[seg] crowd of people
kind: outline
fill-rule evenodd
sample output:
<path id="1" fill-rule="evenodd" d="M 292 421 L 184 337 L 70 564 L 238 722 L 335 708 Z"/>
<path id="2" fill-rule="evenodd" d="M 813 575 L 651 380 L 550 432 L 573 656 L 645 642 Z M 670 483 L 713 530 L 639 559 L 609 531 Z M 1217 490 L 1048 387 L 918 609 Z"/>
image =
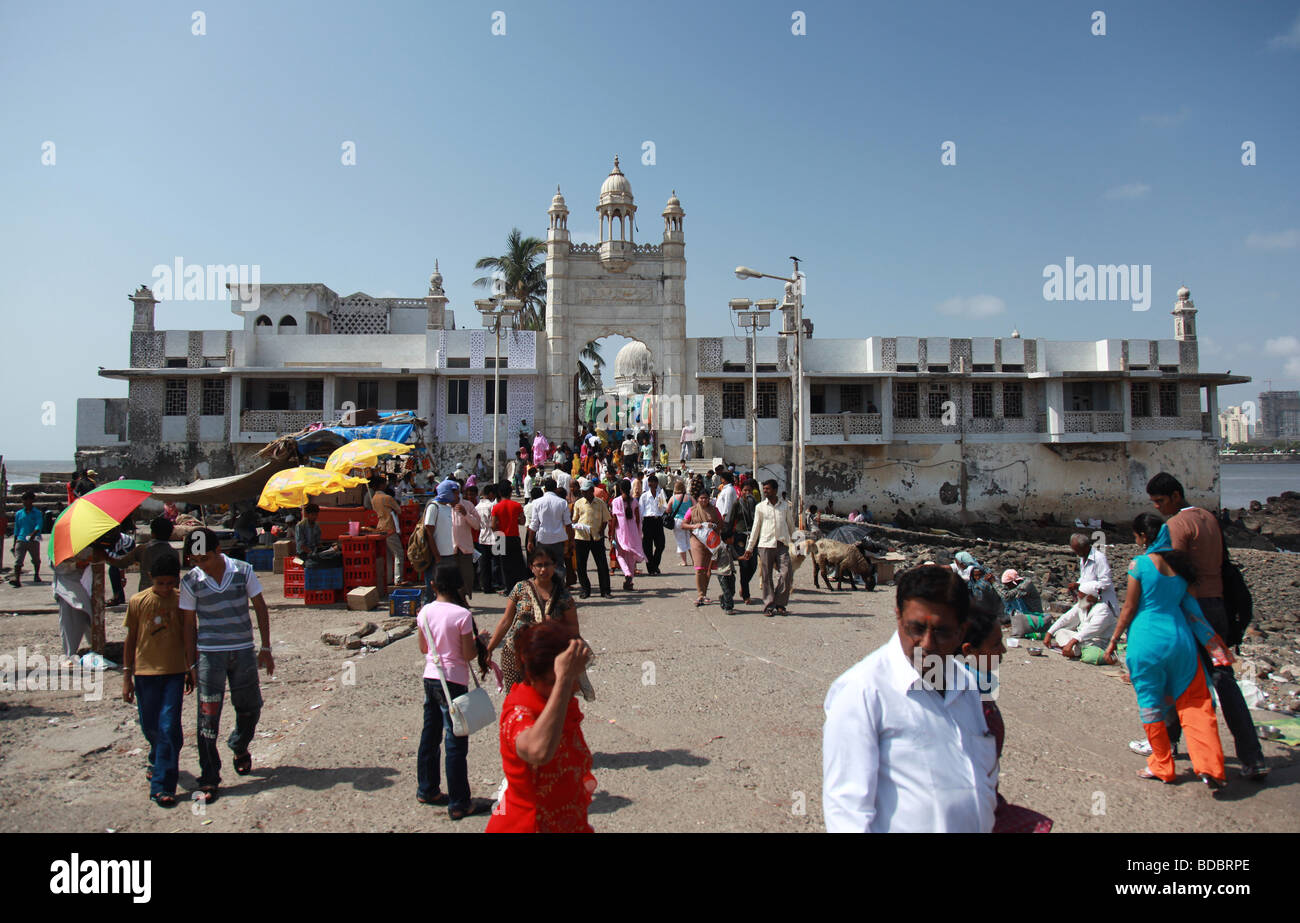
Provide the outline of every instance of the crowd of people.
<path id="1" fill-rule="evenodd" d="M 394 586 L 401 580 L 404 556 L 418 554 L 426 594 L 417 618 L 424 696 L 416 801 L 445 807 L 454 821 L 488 809 L 471 797 L 467 762 L 469 737 L 456 731 L 460 704 L 494 670 L 506 697 L 497 726 L 503 777 L 488 831 L 591 831 L 586 814 L 595 785 L 577 695 L 590 702 L 596 694 L 586 670 L 594 655 L 581 634 L 577 601 L 593 595 L 588 565 L 594 563 L 600 597 L 612 597 L 611 572 L 621 571 L 623 592 L 636 593 L 635 577 L 660 575 L 670 533 L 682 566 L 695 568 L 696 607 L 709 605 L 713 578 L 724 613 L 751 602 L 751 579 L 758 572 L 764 616 L 786 615 L 791 589 L 791 553 L 801 526 L 776 484 L 721 464 L 707 477 L 662 469 L 647 434 L 630 434 L 615 447 L 588 431 L 577 449 L 551 445 L 538 431 L 528 446 L 531 463 L 522 479 L 483 483 L 462 465 L 437 484 L 409 547 L 401 543 L 401 481 L 373 480 L 369 492 Z M 1007 803 L 997 790 L 1005 723 L 990 693 L 1004 648 L 1003 631 L 1088 664 L 1126 664 L 1145 737 L 1129 745 L 1148 759 L 1138 776 L 1172 783 L 1177 776 L 1173 750 L 1182 736 L 1195 774 L 1215 792 L 1227 783 L 1215 702 L 1232 736 L 1244 778 L 1262 780 L 1267 773 L 1258 736 L 1230 666 L 1242 629 L 1242 586 L 1213 513 L 1187 505 L 1181 483 L 1164 472 L 1146 485 L 1154 509 L 1133 519 L 1132 535 L 1140 550 L 1129 565 L 1124 603 L 1120 605 L 1105 547 L 1079 532 L 1068 543 L 1077 565 L 1073 605 L 1061 615 L 1048 614 L 1031 576 L 1012 569 L 992 573 L 964 550 L 946 567 L 928 560 L 896 577 L 894 636 L 834 682 L 825 700 L 823 808 L 828 831 L 1047 832 L 1053 821 L 1036 811 Z M 258 671 L 274 672 L 267 604 L 253 567 L 222 552 L 217 535 L 205 527 L 188 532 L 179 556 L 172 547 L 173 521 L 160 515 L 150 524 L 151 541 L 125 548 L 114 531 L 53 570 L 64 653 L 74 655 L 89 629 L 91 607 L 81 575 L 91 562 L 140 567 L 140 582 L 126 609 L 123 698 L 136 704 L 149 749 L 149 796 L 162 807 L 175 805 L 184 697 L 197 691 L 198 797 L 219 797 L 222 763 L 217 741 L 227 686 L 235 723 L 227 742 L 236 774 L 247 775 L 262 702 Z M 15 523 L 15 541 L 38 563 L 40 524 L 28 495 Z M 505 596 L 505 612 L 491 630 L 479 630 L 470 607 L 474 592 Z M 293 531 L 299 555 L 324 550 L 313 503 Z"/>

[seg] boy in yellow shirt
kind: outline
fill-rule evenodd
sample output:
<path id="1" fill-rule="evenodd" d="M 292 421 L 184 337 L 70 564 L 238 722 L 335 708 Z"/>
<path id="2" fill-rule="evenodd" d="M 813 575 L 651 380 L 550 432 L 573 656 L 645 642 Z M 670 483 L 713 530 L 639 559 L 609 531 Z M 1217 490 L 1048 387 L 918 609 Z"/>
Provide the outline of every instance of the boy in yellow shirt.
<path id="1" fill-rule="evenodd" d="M 125 621 L 128 633 L 124 648 L 123 701 L 137 703 L 141 727 L 150 745 L 149 764 L 150 798 L 161 807 L 174 807 L 178 774 L 179 753 L 184 742 L 181 725 L 183 696 L 192 692 L 196 682 L 196 669 L 187 662 L 187 651 L 194 648 L 196 627 L 193 618 L 183 619 L 179 606 L 179 560 L 175 554 L 162 554 L 154 560 L 150 569 L 152 587 L 131 597 Z"/>

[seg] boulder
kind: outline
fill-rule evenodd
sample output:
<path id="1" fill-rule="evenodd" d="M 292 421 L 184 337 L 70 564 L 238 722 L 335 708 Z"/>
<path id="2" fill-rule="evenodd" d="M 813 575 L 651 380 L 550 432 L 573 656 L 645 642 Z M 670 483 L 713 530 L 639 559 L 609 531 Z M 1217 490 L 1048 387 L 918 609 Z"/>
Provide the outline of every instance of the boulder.
<path id="1" fill-rule="evenodd" d="M 343 646 L 353 649 L 360 647 L 360 639 L 364 638 L 378 630 L 376 625 L 370 621 L 359 625 L 342 626 L 328 629 L 322 633 L 321 639 L 324 643 L 339 646 Z M 356 645 L 351 644 L 352 641 L 358 641 Z"/>

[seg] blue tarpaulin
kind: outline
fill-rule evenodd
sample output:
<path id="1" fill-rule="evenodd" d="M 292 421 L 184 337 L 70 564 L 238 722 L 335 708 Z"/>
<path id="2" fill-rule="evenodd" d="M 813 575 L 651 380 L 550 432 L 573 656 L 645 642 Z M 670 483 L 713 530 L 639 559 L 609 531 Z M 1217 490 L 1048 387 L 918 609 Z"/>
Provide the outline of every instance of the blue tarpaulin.
<path id="1" fill-rule="evenodd" d="M 326 430 L 343 436 L 348 442 L 360 439 L 383 439 L 406 444 L 414 444 L 414 424 L 407 423 L 403 424 L 382 424 L 366 426 L 346 427 L 340 426 L 323 428 Z"/>

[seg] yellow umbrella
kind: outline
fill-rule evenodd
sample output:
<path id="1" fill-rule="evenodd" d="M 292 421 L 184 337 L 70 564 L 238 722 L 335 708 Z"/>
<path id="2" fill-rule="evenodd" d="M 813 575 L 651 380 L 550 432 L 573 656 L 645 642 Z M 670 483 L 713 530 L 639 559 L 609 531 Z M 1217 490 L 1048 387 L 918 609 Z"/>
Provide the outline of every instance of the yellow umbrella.
<path id="1" fill-rule="evenodd" d="M 268 480 L 259 498 L 258 507 L 273 512 L 281 508 L 295 508 L 304 506 L 312 496 L 342 492 L 349 488 L 367 483 L 364 478 L 349 477 L 336 471 L 328 471 L 307 467 L 296 467 L 278 472 Z"/>
<path id="2" fill-rule="evenodd" d="M 325 465 L 325 470 L 345 473 L 356 467 L 372 467 L 383 455 L 401 455 L 411 451 L 411 446 L 390 440 L 380 439 L 360 439 L 349 443 L 334 451 L 329 457 Z"/>

